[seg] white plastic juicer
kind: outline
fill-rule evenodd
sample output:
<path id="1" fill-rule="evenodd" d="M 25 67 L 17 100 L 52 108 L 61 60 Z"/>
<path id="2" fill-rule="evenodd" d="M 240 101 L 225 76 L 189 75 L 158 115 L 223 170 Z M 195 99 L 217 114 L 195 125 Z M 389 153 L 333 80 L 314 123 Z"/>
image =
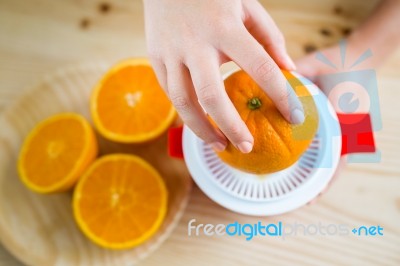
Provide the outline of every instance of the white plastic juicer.
<path id="1" fill-rule="evenodd" d="M 186 126 L 170 129 L 169 136 L 170 156 L 183 158 L 195 182 L 204 193 L 215 202 L 230 210 L 243 214 L 261 216 L 277 215 L 291 211 L 304 205 L 317 196 L 327 185 L 336 171 L 341 156 L 351 153 L 366 152 L 375 152 L 374 142 L 369 114 L 336 114 L 331 104 L 323 93 L 311 82 L 297 73 L 292 74 L 307 88 L 313 97 L 319 113 L 319 128 L 311 144 L 298 161 L 290 167 L 281 171 L 265 175 L 254 175 L 235 169 L 221 161 L 212 148 L 200 139 Z M 357 136 L 357 130 L 361 131 L 362 135 Z M 363 145 L 359 145 L 361 138 Z"/>

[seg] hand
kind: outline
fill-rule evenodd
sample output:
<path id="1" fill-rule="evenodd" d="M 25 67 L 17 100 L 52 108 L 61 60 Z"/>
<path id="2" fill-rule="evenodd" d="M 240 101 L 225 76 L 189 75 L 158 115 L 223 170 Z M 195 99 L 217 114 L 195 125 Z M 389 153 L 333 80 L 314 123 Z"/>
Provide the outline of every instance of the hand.
<path id="1" fill-rule="evenodd" d="M 350 40 L 339 44 L 308 55 L 296 61 L 297 71 L 311 80 L 325 93 L 333 107 L 337 113 L 353 113 L 351 112 L 364 113 L 369 112 L 370 102 L 369 96 L 364 87 L 351 80 L 363 80 L 364 82 L 373 77 L 366 74 L 365 69 L 374 69 L 374 61 L 372 57 L 364 57 L 361 55 L 370 55 L 370 50 L 358 47 Z M 334 78 L 339 79 L 337 84 L 332 83 Z M 343 96 L 351 96 L 347 97 L 340 98 Z M 346 79 L 341 81 L 342 77 Z M 366 60 L 359 60 L 363 58 Z"/>
<path id="2" fill-rule="evenodd" d="M 355 111 L 350 109 L 352 105 L 345 106 L 338 104 L 340 103 L 339 98 L 345 93 L 351 91 L 360 101 L 360 105 L 357 112 L 368 112 L 367 99 L 365 99 L 365 94 L 361 93 L 365 90 L 357 90 L 357 84 L 348 82 L 339 83 L 334 90 L 330 87 L 326 85 L 324 78 L 327 77 L 331 77 L 342 72 L 350 71 L 349 68 L 364 51 L 351 40 L 350 40 L 341 48 L 346 50 L 346 55 L 344 58 L 344 64 L 342 64 L 341 52 L 340 45 L 336 45 L 310 54 L 296 61 L 297 72 L 313 81 L 327 96 L 330 102 L 337 113 L 350 112 Z M 332 178 L 324 189 L 314 198 L 307 204 L 311 205 L 317 202 L 321 196 L 327 192 L 330 187 L 337 179 L 346 164 L 346 157 L 341 157 L 338 165 Z M 318 60 L 317 59 L 317 52 L 321 54 L 333 64 L 338 67 L 336 69 L 329 65 Z M 355 67 L 350 70 L 355 71 L 359 68 L 367 69 L 372 67 L 371 60 L 368 60 L 363 63 L 361 67 Z"/>
<path id="3" fill-rule="evenodd" d="M 337 113 L 350 113 L 354 112 L 363 113 L 368 113 L 370 101 L 365 91 L 359 84 L 352 82 L 340 82 L 333 89 L 329 86 L 332 75 L 337 75 L 341 73 L 348 72 L 354 77 L 358 72 L 357 70 L 369 69 L 374 68 L 376 61 L 369 58 L 364 61 L 357 66 L 351 67 L 354 63 L 366 50 L 365 46 L 360 46 L 351 39 L 346 41 L 346 45 L 342 44 L 342 48 L 346 51 L 344 59 L 341 56 L 341 48 L 339 44 L 310 54 L 296 61 L 297 71 L 311 80 L 326 94 L 330 102 Z M 341 157 L 338 165 L 332 178 L 324 189 L 313 199 L 308 204 L 310 205 L 316 203 L 322 195 L 326 193 L 330 187 L 337 179 L 346 164 L 346 157 Z M 354 100 L 355 96 L 358 100 L 357 110 L 354 110 L 354 105 L 350 104 L 344 104 L 339 100 L 346 92 L 351 92 L 353 96 L 349 103 Z M 317 53 L 321 54 L 338 68 L 336 68 L 317 60 Z M 363 75 L 362 78 L 368 78 Z M 325 82 L 327 77 L 328 83 Z M 342 64 L 342 59 L 345 62 Z"/>
<path id="4" fill-rule="evenodd" d="M 342 62 L 341 54 L 339 44 L 319 51 L 339 68 L 337 70 L 316 60 L 316 52 L 299 59 L 296 63 L 298 72 L 303 75 L 312 79 L 326 93 L 328 92 L 321 77 L 339 72 L 362 70 L 363 69 L 373 69 L 379 67 L 400 45 L 400 32 L 398 28 L 400 24 L 400 1 L 394 0 L 384 0 L 379 3 L 374 11 L 349 37 L 347 40 L 344 62 Z M 347 111 L 337 106 L 339 95 L 328 95 L 336 111 Z M 362 54 L 368 50 L 371 56 L 359 64 L 353 65 Z M 345 84 L 336 91 L 349 90 L 353 92 L 357 92 L 357 87 L 351 88 L 352 84 Z M 355 95 L 364 103 L 369 100 L 364 98 L 367 95 Z M 368 104 L 366 109 L 361 108 L 360 112 L 368 112 Z"/>
<path id="5" fill-rule="evenodd" d="M 220 151 L 224 150 L 227 144 L 227 139 L 244 154 L 252 150 L 254 139 L 250 132 L 236 110 L 226 93 L 219 69 L 220 65 L 231 60 L 235 62 L 251 76 L 269 96 L 286 119 L 293 123 L 302 123 L 304 119 L 303 109 L 301 104 L 293 90 L 287 88 L 286 81 L 279 68 L 290 70 L 295 68 L 294 64 L 287 54 L 283 36 L 271 18 L 259 3 L 253 0 L 144 0 L 146 32 L 149 56 L 160 84 L 176 108 L 183 121 L 192 129 L 194 133 L 206 142 L 211 144 L 215 150 Z M 219 129 L 214 128 L 206 117 L 203 108 L 217 124 Z"/>
<path id="6" fill-rule="evenodd" d="M 400 45 L 400 32 L 398 28 L 400 24 L 400 1 L 396 0 L 385 0 L 380 2 L 375 10 L 366 21 L 365 21 L 348 37 L 345 61 L 351 63 L 346 65 L 351 68 L 353 72 L 358 67 L 351 67 L 360 55 L 369 49 L 373 56 L 358 66 L 360 69 L 376 68 L 382 64 Z M 298 72 L 303 75 L 310 78 L 327 94 L 329 99 L 337 112 L 347 112 L 342 107 L 338 105 L 341 92 L 348 90 L 352 90 L 352 92 L 357 94 L 356 86 L 352 88 L 347 85 L 338 86 L 337 90 L 338 94 L 329 93 L 330 88 L 325 87 L 323 78 L 324 76 L 337 73 L 338 71 L 321 62 L 316 59 L 316 52 L 299 59 L 296 63 Z M 341 57 L 339 44 L 323 50 L 320 52 L 337 66 L 342 66 Z M 314 199 L 309 203 L 311 204 L 316 202 L 321 194 L 325 193 L 337 178 L 341 170 L 345 164 L 345 158 L 341 158 L 339 165 L 333 177 L 325 189 Z M 368 112 L 368 104 L 364 105 L 369 99 L 364 98 L 368 95 L 362 94 L 356 95 L 360 100 L 361 105 L 358 112 Z"/>

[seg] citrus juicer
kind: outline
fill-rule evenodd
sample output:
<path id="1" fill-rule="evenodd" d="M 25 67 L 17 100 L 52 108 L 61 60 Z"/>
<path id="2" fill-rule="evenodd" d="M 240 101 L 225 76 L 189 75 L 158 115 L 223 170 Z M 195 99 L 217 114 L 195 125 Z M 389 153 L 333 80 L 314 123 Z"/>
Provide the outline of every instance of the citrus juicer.
<path id="1" fill-rule="evenodd" d="M 217 203 L 228 209 L 241 214 L 260 216 L 267 216 L 281 214 L 294 210 L 304 205 L 317 196 L 326 187 L 336 171 L 341 156 L 354 153 L 375 152 L 375 147 L 370 117 L 368 113 L 337 114 L 323 92 L 309 80 L 292 71 L 293 76 L 304 86 L 308 89 L 314 100 L 319 114 L 319 125 L 318 130 L 308 149 L 304 152 L 297 162 L 288 168 L 274 173 L 263 175 L 250 174 L 231 167 L 220 160 L 212 148 L 195 135 L 186 125 L 169 129 L 169 150 L 170 156 L 184 159 L 191 175 L 198 187 L 210 198 Z"/>

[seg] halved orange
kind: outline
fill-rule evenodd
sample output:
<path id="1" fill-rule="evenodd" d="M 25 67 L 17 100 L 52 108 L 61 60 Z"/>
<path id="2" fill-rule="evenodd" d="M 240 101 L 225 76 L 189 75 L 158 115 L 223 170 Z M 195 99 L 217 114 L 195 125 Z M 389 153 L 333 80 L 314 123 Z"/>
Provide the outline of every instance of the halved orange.
<path id="1" fill-rule="evenodd" d="M 119 63 L 112 67 L 97 84 L 92 94 L 90 106 L 93 120 L 96 128 L 104 137 L 114 141 L 128 143 L 139 143 L 154 139 L 166 131 L 173 121 L 176 116 L 176 111 L 158 83 L 156 76 L 147 59 L 140 58 L 126 60 Z"/>
<path id="2" fill-rule="evenodd" d="M 118 154 L 111 154 L 100 158 L 94 162 L 77 184 L 73 197 L 73 207 L 75 219 L 82 232 L 95 243 L 103 247 L 113 249 L 127 249 L 138 245 L 150 238 L 159 228 L 163 221 L 167 210 L 167 189 L 161 176 L 151 165 L 144 160 L 134 155 Z"/>
<path id="3" fill-rule="evenodd" d="M 29 134 L 26 138 L 23 144 L 19 155 L 18 164 L 18 169 L 21 180 L 27 187 L 34 191 L 41 193 L 51 193 L 65 191 L 71 188 L 86 169 L 89 164 L 96 158 L 98 148 L 95 135 L 90 125 L 85 118 L 77 114 L 71 113 L 62 113 L 51 117 L 39 123 Z"/>

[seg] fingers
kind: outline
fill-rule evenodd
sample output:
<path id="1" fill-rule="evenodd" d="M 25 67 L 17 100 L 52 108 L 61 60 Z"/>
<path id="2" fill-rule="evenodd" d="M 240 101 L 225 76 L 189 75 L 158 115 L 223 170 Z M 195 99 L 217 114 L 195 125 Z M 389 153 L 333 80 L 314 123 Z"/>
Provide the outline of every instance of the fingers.
<path id="1" fill-rule="evenodd" d="M 246 14 L 245 26 L 254 38 L 259 42 L 278 65 L 281 68 L 289 70 L 294 70 L 296 67 L 294 63 L 288 54 L 286 50 L 285 41 L 283 35 L 273 20 L 267 12 L 258 1 L 244 1 L 244 10 Z"/>
<path id="2" fill-rule="evenodd" d="M 155 59 L 151 59 L 151 64 L 156 75 L 158 81 L 161 87 L 163 88 L 167 95 L 168 95 L 167 76 L 167 71 L 165 66 L 162 62 Z"/>
<path id="3" fill-rule="evenodd" d="M 206 142 L 212 145 L 215 150 L 220 151 L 225 149 L 227 142 L 225 136 L 217 129 L 211 125 L 197 100 L 189 73 L 188 69 L 182 64 L 176 64 L 172 65 L 167 65 L 167 71 L 168 73 L 167 78 L 168 94 L 177 111 L 184 122 L 195 134 Z"/>
<path id="4" fill-rule="evenodd" d="M 317 60 L 315 59 L 315 55 L 314 53 L 310 55 L 308 55 L 300 59 L 296 60 L 295 65 L 296 63 L 297 68 L 296 69 L 297 72 L 304 76 L 311 78 L 315 77 L 317 75 L 319 66 L 315 65 L 317 64 Z"/>
<path id="5" fill-rule="evenodd" d="M 223 51 L 234 61 L 251 76 L 264 91 L 270 97 L 286 120 L 294 124 L 299 124 L 304 122 L 304 113 L 302 105 L 294 91 L 283 75 L 279 68 L 273 60 L 256 40 L 251 35 L 246 29 L 244 29 L 231 35 L 231 39 L 224 43 Z"/>
<path id="6" fill-rule="evenodd" d="M 252 149 L 254 141 L 253 137 L 244 122 L 241 118 L 225 91 L 223 81 L 220 74 L 218 62 L 208 58 L 214 58 L 209 56 L 196 56 L 196 58 L 188 62 L 188 66 L 190 71 L 198 99 L 201 105 L 217 124 L 221 130 L 234 146 L 238 148 L 243 153 L 249 153 Z"/>

